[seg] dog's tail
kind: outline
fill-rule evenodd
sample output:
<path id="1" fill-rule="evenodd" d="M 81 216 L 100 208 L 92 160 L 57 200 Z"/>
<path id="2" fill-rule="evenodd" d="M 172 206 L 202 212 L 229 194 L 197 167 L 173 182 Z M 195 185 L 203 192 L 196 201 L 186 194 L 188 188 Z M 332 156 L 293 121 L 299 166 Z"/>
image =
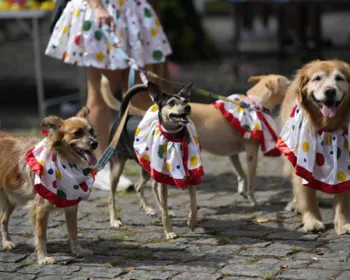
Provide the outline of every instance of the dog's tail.
<path id="1" fill-rule="evenodd" d="M 142 84 L 137 84 L 129 89 L 124 97 L 120 106 L 119 117 L 121 118 L 123 115 L 125 111 L 133 96 L 134 96 L 141 92 L 146 92 L 148 91 L 148 87 Z"/>
<path id="2" fill-rule="evenodd" d="M 109 83 L 108 79 L 103 76 L 102 75 L 101 84 L 101 94 L 103 99 L 108 106 L 112 109 L 116 110 L 116 111 L 120 110 L 121 104 L 113 95 L 110 89 Z"/>

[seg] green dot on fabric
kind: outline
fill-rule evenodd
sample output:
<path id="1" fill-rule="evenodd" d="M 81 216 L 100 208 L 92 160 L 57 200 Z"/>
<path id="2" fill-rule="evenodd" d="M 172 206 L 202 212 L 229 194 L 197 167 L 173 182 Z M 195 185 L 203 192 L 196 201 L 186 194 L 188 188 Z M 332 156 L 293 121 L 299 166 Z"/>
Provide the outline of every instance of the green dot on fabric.
<path id="1" fill-rule="evenodd" d="M 152 55 L 154 60 L 159 61 L 163 58 L 163 53 L 159 50 L 155 50 L 157 51 L 154 51 Z"/>
<path id="2" fill-rule="evenodd" d="M 251 129 L 249 125 L 244 125 L 243 128 L 248 131 L 251 131 Z"/>
<path id="3" fill-rule="evenodd" d="M 116 19 L 119 19 L 120 18 L 120 14 L 121 14 L 120 10 L 117 10 L 116 13 Z"/>
<path id="4" fill-rule="evenodd" d="M 73 187 L 76 191 L 77 189 L 78 191 L 79 187 L 78 185 L 74 185 Z"/>
<path id="5" fill-rule="evenodd" d="M 58 190 L 57 193 L 57 197 L 61 199 L 66 199 L 67 196 L 66 196 L 65 192 L 61 191 L 63 190 Z"/>
<path id="6" fill-rule="evenodd" d="M 148 18 L 152 17 L 152 13 L 150 9 L 146 8 L 144 10 L 144 15 L 147 19 Z"/>
<path id="7" fill-rule="evenodd" d="M 163 145 L 159 145 L 158 150 L 158 155 L 162 160 L 163 158 Z"/>
<path id="8" fill-rule="evenodd" d="M 83 26 L 83 30 L 85 31 L 89 31 L 91 27 L 91 21 L 87 20 L 88 21 L 84 21 Z"/>
<path id="9" fill-rule="evenodd" d="M 338 146 L 337 151 L 337 158 L 338 160 L 341 156 L 341 150 Z"/>
<path id="10" fill-rule="evenodd" d="M 95 34 L 94 35 L 96 40 L 99 41 L 102 39 L 102 32 L 99 30 L 95 31 Z"/>

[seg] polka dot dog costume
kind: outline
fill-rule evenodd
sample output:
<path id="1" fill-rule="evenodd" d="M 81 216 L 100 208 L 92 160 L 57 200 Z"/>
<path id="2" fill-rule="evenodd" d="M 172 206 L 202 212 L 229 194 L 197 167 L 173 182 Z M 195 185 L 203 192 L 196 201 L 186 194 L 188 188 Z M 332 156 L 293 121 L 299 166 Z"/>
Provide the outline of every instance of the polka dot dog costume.
<path id="1" fill-rule="evenodd" d="M 266 112 L 254 110 L 249 110 L 244 104 L 251 106 L 260 107 L 258 103 L 253 101 L 250 97 L 243 95 L 235 94 L 228 97 L 230 99 L 239 102 L 243 106 L 229 102 L 222 101 L 220 100 L 213 103 L 214 106 L 219 109 L 227 121 L 245 138 L 259 140 L 260 142 L 261 149 L 265 156 L 280 156 L 280 152 L 276 147 L 277 140 L 278 138 L 275 132 L 275 123 L 271 116 Z"/>
<path id="2" fill-rule="evenodd" d="M 76 205 L 83 199 L 88 198 L 94 182 L 94 174 L 92 168 L 87 163 L 79 165 L 72 164 L 47 149 L 45 142 L 46 142 L 46 138 L 45 138 L 28 152 L 25 159 L 29 167 L 35 174 L 35 190 L 39 195 L 57 207 L 62 208 Z"/>
<path id="3" fill-rule="evenodd" d="M 350 123 L 346 129 L 341 129 L 331 132 L 320 130 L 316 131 L 309 123 L 300 105 L 297 103 L 294 107 L 287 122 L 281 132 L 277 146 L 281 151 L 293 165 L 295 174 L 303 178 L 302 181 L 303 185 L 332 194 L 344 192 L 350 190 L 350 163 L 349 136 L 348 132 Z"/>
<path id="4" fill-rule="evenodd" d="M 66 63 L 73 64 L 84 67 L 92 67 L 111 70 L 128 68 L 128 63 L 119 55 L 113 50 L 114 48 L 103 34 L 100 28 L 96 25 L 93 12 L 86 0 L 70 0 L 56 24 L 46 49 L 45 54 L 64 61 Z M 171 48 L 165 35 L 160 22 L 156 14 L 149 3 L 145 0 L 101 0 L 103 5 L 113 18 L 116 25 L 116 29 L 112 37 L 117 36 L 121 42 L 121 47 L 129 56 L 133 58 L 140 67 L 151 64 L 164 62 L 167 55 L 171 54 Z"/>
<path id="5" fill-rule="evenodd" d="M 160 125 L 158 115 L 158 105 L 153 105 L 146 113 L 136 130 L 134 144 L 134 148 L 139 161 L 143 168 L 150 172 L 151 176 L 155 181 L 185 189 L 189 185 L 199 185 L 202 177 L 204 173 L 201 161 L 201 150 L 196 130 L 192 122 L 188 123 L 185 130 L 184 137 L 179 139 L 171 137 L 163 131 Z"/>

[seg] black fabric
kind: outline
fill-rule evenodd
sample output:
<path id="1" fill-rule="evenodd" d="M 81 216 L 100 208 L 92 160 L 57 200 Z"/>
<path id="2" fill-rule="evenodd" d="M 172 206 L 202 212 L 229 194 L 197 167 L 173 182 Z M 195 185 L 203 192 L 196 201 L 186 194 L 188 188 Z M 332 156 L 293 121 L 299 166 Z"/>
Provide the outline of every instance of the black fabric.
<path id="1" fill-rule="evenodd" d="M 70 0 L 56 0 L 55 6 L 53 12 L 51 19 L 50 28 L 50 33 L 52 33 L 57 22 L 61 16 L 63 11 L 65 8 L 67 4 Z"/>

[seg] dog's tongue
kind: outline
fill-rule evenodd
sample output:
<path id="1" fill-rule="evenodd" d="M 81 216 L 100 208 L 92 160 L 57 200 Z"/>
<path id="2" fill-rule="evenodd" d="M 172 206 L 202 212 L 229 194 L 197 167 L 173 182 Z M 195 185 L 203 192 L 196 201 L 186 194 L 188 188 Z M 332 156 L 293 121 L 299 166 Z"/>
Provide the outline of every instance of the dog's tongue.
<path id="1" fill-rule="evenodd" d="M 329 106 L 323 105 L 322 109 L 321 110 L 322 114 L 326 117 L 330 118 L 335 116 L 336 112 L 336 108 L 333 104 L 333 106 Z"/>
<path id="2" fill-rule="evenodd" d="M 92 166 L 96 165 L 97 161 L 97 159 L 92 153 L 86 152 L 84 154 L 87 160 L 89 165 Z"/>

